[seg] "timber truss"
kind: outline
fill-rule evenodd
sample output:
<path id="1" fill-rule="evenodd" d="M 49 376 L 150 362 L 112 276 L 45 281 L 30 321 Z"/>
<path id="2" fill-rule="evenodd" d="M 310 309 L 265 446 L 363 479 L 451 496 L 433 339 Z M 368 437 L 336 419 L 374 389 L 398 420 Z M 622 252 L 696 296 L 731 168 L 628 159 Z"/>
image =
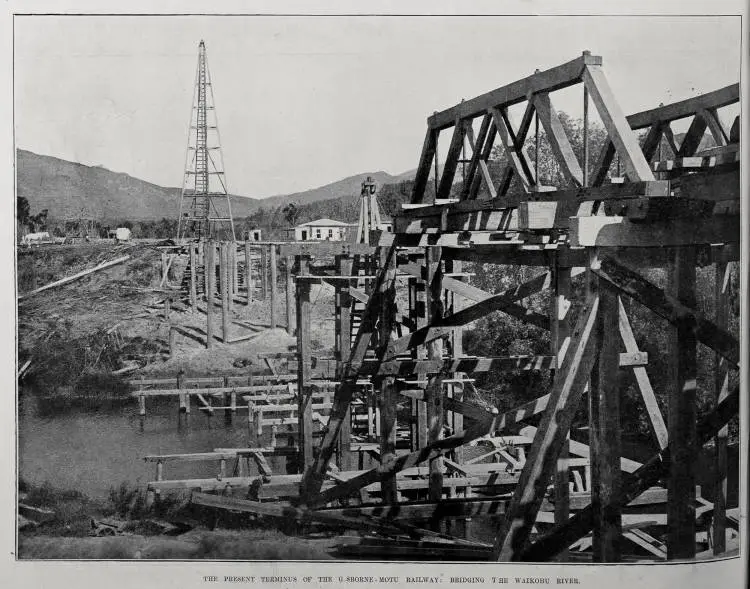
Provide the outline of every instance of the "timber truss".
<path id="1" fill-rule="evenodd" d="M 308 431 L 312 394 L 301 371 L 299 384 L 300 449 L 305 467 L 297 508 L 321 513 L 374 484 L 380 484 L 381 523 L 412 511 L 401 499 L 399 475 L 420 465 L 438 518 L 454 507 L 443 495 L 447 472 L 466 475 L 471 469 L 454 453 L 470 442 L 517 429 L 532 416 L 542 417 L 536 428 L 525 428 L 533 440 L 523 461 L 510 457 L 520 468 L 512 493 L 505 500 L 494 546 L 486 555 L 497 560 L 550 561 L 590 533 L 595 561 L 620 561 L 623 536 L 669 558 L 694 558 L 700 497 L 696 497 L 695 455 L 711 439 L 715 438 L 720 476 L 726 477 L 726 423 L 738 413 L 739 387 L 729 387 L 729 373 L 739 368 L 739 341 L 727 331 L 728 271 L 739 258 L 739 151 L 738 120 L 729 131 L 721 124 L 716 110 L 739 101 L 739 85 L 625 117 L 602 71 L 602 58 L 585 53 L 577 59 L 468 100 L 430 116 L 410 203 L 394 221 L 394 234 L 382 234 L 376 254 L 378 274 L 356 298 L 365 304 L 356 338 L 338 337 L 340 370 L 331 413 L 317 449 Z M 551 332 L 549 355 L 486 358 L 468 357 L 462 353 L 461 331 L 472 322 L 496 311 Z M 349 477 L 331 475 L 330 469 L 362 378 L 372 378 L 380 409 L 380 465 Z M 495 414 L 463 398 L 465 376 L 497 368 L 550 371 L 549 394 L 510 411 Z M 648 356 L 639 349 L 628 315 L 629 300 L 635 300 L 661 318 L 669 331 L 671 375 L 668 420 L 663 418 L 647 373 Z M 618 370 L 633 371 L 658 452 L 643 464 L 621 456 Z M 556 90 L 583 85 L 584 131 L 588 128 L 589 101 L 596 108 L 608 136 L 602 151 L 589 161 L 588 132 L 584 132 L 582 161 L 576 156 L 551 99 Z M 539 267 L 540 275 L 498 293 L 486 292 L 467 283 L 460 267 L 463 261 Z M 666 479 L 666 543 L 658 541 L 643 530 L 645 523 L 628 523 L 626 508 Z M 540 124 L 565 181 L 560 187 L 540 186 L 535 167 L 524 146 L 533 123 Z M 699 342 L 715 352 L 716 405 L 703 420 L 696 419 L 696 347 Z M 716 264 L 715 318 L 705 317 L 696 307 L 696 266 Z M 590 500 L 574 507 L 569 495 L 573 480 L 570 454 L 587 457 L 590 470 Z M 406 396 L 414 403 L 411 452 L 396 453 L 397 403 Z M 441 131 L 452 134 L 434 202 L 425 202 L 425 191 Z M 724 551 L 726 487 L 718 486 L 712 510 L 714 553 Z M 570 439 L 571 423 L 584 398 L 588 398 L 589 446 Z M 537 527 L 550 485 L 554 490 L 554 521 L 544 534 Z M 489 158 L 498 137 L 508 156 L 499 178 L 490 173 Z M 662 289 L 635 269 L 666 267 L 670 286 Z M 542 314 L 523 301 L 543 291 L 549 292 L 550 312 Z M 456 195 L 455 175 L 467 142 L 471 152 L 464 180 Z M 692 119 L 686 135 L 678 142 L 670 125 L 678 119 Z M 338 283 L 348 293 L 341 304 L 351 304 L 352 272 L 343 272 Z M 587 285 L 583 300 L 575 300 L 572 279 L 581 274 Z M 410 309 L 396 309 L 397 291 L 408 284 Z M 509 109 L 515 104 L 526 104 L 521 122 L 513 121 Z M 609 179 L 615 157 L 624 170 L 624 179 Z M 444 431 L 446 412 L 459 416 L 452 433 Z M 698 152 L 707 129 L 717 146 Z M 463 504 L 462 513 L 480 513 L 478 497 L 474 511 Z M 478 198 L 483 184 L 490 198 Z"/>

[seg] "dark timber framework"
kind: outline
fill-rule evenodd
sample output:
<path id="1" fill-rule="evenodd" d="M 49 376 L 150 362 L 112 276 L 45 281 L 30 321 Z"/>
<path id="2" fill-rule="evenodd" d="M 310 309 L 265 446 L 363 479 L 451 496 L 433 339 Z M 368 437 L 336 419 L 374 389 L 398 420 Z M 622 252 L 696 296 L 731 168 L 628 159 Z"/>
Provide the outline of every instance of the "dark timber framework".
<path id="1" fill-rule="evenodd" d="M 488 499 L 465 498 L 460 506 L 443 497 L 449 474 L 468 475 L 472 465 L 461 461 L 460 447 L 489 434 L 494 436 L 534 415 L 542 415 L 538 427 L 525 429 L 533 439 L 525 459 L 506 457 L 520 465 L 511 499 L 502 501 L 502 518 L 493 548 L 482 553 L 484 558 L 543 561 L 555 558 L 592 531 L 593 560 L 612 562 L 622 560 L 622 538 L 670 559 L 695 557 L 698 514 L 694 462 L 699 447 L 715 437 L 719 481 L 713 510 L 713 552 L 724 551 L 726 492 L 726 423 L 738 413 L 738 387 L 730 390 L 728 373 L 739 368 L 739 342 L 726 330 L 728 268 L 739 259 L 739 151 L 738 120 L 729 131 L 723 127 L 716 110 L 739 100 L 739 85 L 625 117 L 604 75 L 601 58 L 585 52 L 580 58 L 492 91 L 430 116 L 409 207 L 394 220 L 394 234 L 382 234 L 375 255 L 379 271 L 364 292 L 355 287 L 357 256 L 338 255 L 335 275 L 327 277 L 337 288 L 337 385 L 330 416 L 319 445 L 313 443 L 309 406 L 309 280 L 303 261 L 297 279 L 299 446 L 304 467 L 298 504 L 308 514 L 338 513 L 335 506 L 379 482 L 384 509 L 338 509 L 342 514 L 381 515 L 389 521 L 432 509 L 434 516 L 481 513 Z M 460 331 L 470 323 L 496 310 L 552 332 L 550 355 L 479 359 L 463 355 Z M 549 394 L 505 414 L 492 414 L 462 398 L 467 377 L 492 367 L 551 370 Z M 331 459 L 348 444 L 352 407 L 364 379 L 371 378 L 380 406 L 379 466 L 345 476 L 331 472 Z M 640 351 L 627 313 L 629 299 L 637 301 L 669 324 L 671 377 L 668 419 L 662 416 L 646 371 L 647 355 Z M 643 465 L 622 457 L 617 373 L 632 369 L 659 452 Z M 500 293 L 485 292 L 465 282 L 460 266 L 463 261 L 542 267 L 546 272 Z M 576 157 L 550 99 L 554 91 L 582 84 L 585 116 L 583 162 Z M 643 500 L 666 478 L 666 547 L 627 520 L 626 506 Z M 561 187 L 543 187 L 524 147 L 533 123 L 540 124 L 567 182 Z M 717 405 L 700 423 L 696 417 L 696 347 L 699 342 L 716 352 Z M 698 261 L 716 264 L 716 316 L 713 321 L 696 310 L 695 278 Z M 401 502 L 402 474 L 408 470 L 426 478 L 431 506 Z M 588 457 L 590 502 L 574 505 L 568 490 L 577 481 L 569 454 Z M 411 398 L 410 452 L 397 453 L 396 403 L 405 396 Z M 435 161 L 439 133 L 452 132 L 444 167 L 436 183 L 436 202 L 424 202 L 428 179 Z M 589 154 L 587 130 L 590 102 L 596 108 L 609 138 L 600 154 Z M 570 439 L 570 425 L 587 392 L 590 437 L 588 447 Z M 496 138 L 503 142 L 509 160 L 499 179 L 491 176 L 487 162 Z M 549 485 L 554 485 L 554 526 L 545 534 L 532 535 L 542 515 Z M 665 267 L 670 278 L 667 289 L 657 287 L 634 269 Z M 549 314 L 540 314 L 522 302 L 543 289 L 551 292 Z M 570 280 L 583 274 L 587 287 L 584 300 L 574 302 Z M 458 202 L 448 200 L 461 162 L 467 167 Z M 690 117 L 690 128 L 679 146 L 669 124 Z M 365 304 L 352 340 L 350 311 L 354 299 Z M 616 157 L 625 174 L 621 182 L 610 182 L 607 175 Z M 409 311 L 396 308 L 397 291 L 407 283 Z M 717 145 L 708 152 L 696 152 L 707 128 Z M 526 104 L 521 122 L 513 121 L 508 107 Z M 673 153 L 670 160 L 662 156 L 663 141 Z M 570 322 L 571 306 L 579 308 L 575 325 Z M 491 198 L 477 198 L 483 183 Z M 641 145 L 635 130 L 648 130 Z M 471 157 L 460 159 L 468 141 Z M 338 466 L 351 468 L 346 456 Z"/>

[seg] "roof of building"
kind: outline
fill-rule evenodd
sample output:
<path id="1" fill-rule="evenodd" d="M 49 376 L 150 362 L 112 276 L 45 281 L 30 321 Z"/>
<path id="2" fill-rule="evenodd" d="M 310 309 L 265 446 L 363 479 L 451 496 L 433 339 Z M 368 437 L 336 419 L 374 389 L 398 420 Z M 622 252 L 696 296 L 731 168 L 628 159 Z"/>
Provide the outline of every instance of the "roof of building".
<path id="1" fill-rule="evenodd" d="M 351 224 L 327 218 L 320 218 L 322 219 L 315 220 L 297 225 L 297 227 L 320 226 L 349 227 Z"/>

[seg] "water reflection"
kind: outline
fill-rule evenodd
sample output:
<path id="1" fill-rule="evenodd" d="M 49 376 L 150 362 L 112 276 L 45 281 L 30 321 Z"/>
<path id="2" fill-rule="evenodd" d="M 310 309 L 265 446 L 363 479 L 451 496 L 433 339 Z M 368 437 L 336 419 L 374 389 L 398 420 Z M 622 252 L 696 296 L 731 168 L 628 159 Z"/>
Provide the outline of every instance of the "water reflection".
<path id="1" fill-rule="evenodd" d="M 190 414 L 180 413 L 177 399 L 163 398 L 149 398 L 147 416 L 139 416 L 137 402 L 111 404 L 67 406 L 54 412 L 45 406 L 45 400 L 27 392 L 19 405 L 19 475 L 30 483 L 40 484 L 47 480 L 55 487 L 77 489 L 93 497 L 106 497 L 109 488 L 124 481 L 141 485 L 155 478 L 155 465 L 143 461 L 145 455 L 207 452 L 219 447 L 246 447 L 257 443 L 250 433 L 246 415 L 240 411 L 230 419 L 223 415 L 224 411 L 216 410 L 212 416 L 193 407 Z M 165 467 L 165 478 L 214 477 L 218 471 L 218 462 L 168 463 Z M 284 457 L 271 457 L 270 462 L 275 473 L 284 473 L 286 466 Z M 259 443 L 268 444 L 270 439 L 263 438 Z"/>

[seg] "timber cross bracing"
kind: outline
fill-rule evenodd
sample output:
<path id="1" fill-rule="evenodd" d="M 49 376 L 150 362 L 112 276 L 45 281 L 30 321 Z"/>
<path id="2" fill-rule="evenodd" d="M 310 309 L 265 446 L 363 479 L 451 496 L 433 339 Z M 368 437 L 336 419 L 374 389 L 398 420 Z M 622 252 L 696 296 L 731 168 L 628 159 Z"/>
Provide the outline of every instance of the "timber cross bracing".
<path id="1" fill-rule="evenodd" d="M 727 476 L 726 423 L 737 414 L 738 392 L 733 383 L 739 363 L 739 342 L 730 328 L 729 283 L 739 250 L 739 136 L 722 122 L 720 109 L 739 101 L 738 85 L 625 117 L 605 77 L 601 57 L 587 55 L 469 100 L 430 117 L 410 204 L 394 220 L 394 234 L 382 233 L 377 249 L 361 244 L 281 244 L 280 257 L 287 260 L 287 310 L 291 309 L 292 282 L 296 282 L 296 318 L 288 315 L 287 326 L 297 334 L 297 449 L 303 470 L 294 515 L 302 519 L 337 521 L 383 533 L 447 539 L 441 516 L 493 514 L 501 518 L 494 544 L 481 546 L 483 557 L 505 560 L 550 560 L 570 548 L 590 546 L 593 560 L 614 562 L 622 559 L 623 541 L 658 558 L 689 558 L 695 555 L 699 515 L 708 509 L 697 495 L 693 458 L 706 441 L 716 436 L 718 474 Z M 314 431 L 310 283 L 325 282 L 336 290 L 336 388 L 322 432 Z M 496 311 L 551 335 L 548 353 L 476 358 L 463 353 L 462 331 Z M 499 413 L 471 398 L 475 379 L 494 370 L 542 371 L 549 376 L 546 394 Z M 589 153 L 588 134 L 583 135 L 583 158 L 574 151 L 554 105 L 556 90 L 583 85 L 584 129 L 592 102 L 608 135 L 600 153 Z M 622 455 L 618 374 L 631 375 L 652 437 L 655 456 L 642 464 Z M 664 415 L 649 375 L 650 357 L 640 346 L 632 302 L 646 308 L 669 335 L 669 412 Z M 539 269 L 510 287 L 485 290 L 469 283 L 463 262 L 532 267 Z M 699 422 L 696 409 L 696 345 L 705 345 L 715 356 L 717 406 Z M 716 265 L 715 317 L 696 308 L 696 266 Z M 538 127 L 562 175 L 559 186 L 542 186 L 534 156 L 539 140 Z M 712 551 L 725 551 L 726 486 L 718 485 L 712 507 Z M 436 183 L 436 202 L 423 202 L 442 131 L 451 134 L 447 160 Z M 357 411 L 368 410 L 368 440 L 353 442 Z M 354 447 L 376 457 L 377 467 L 353 469 Z M 571 428 L 581 409 L 587 416 L 589 434 L 585 444 Z M 666 513 L 646 514 L 631 511 L 657 495 Z M 464 461 L 462 452 L 472 441 L 493 446 L 484 454 Z M 335 255 L 335 269 L 315 270 L 309 256 Z M 666 268 L 668 286 L 664 289 L 643 269 Z M 490 165 L 495 141 L 505 150 L 505 168 Z M 680 141 L 670 124 L 688 118 L 689 129 Z M 665 544 L 651 536 L 653 521 L 668 530 Z M 463 548 L 471 544 L 456 526 L 451 528 L 454 544 Z M 235 502 L 231 506 L 263 513 L 271 508 Z M 515 120 L 509 107 L 525 102 L 522 118 Z M 624 170 L 624 179 L 611 177 L 616 157 Z M 420 514 L 430 530 L 403 521 Z M 708 134 L 715 146 L 698 151 Z M 370 494 L 379 496 L 379 504 L 367 504 Z M 275 269 L 276 243 L 269 252 Z M 462 165 L 463 184 L 454 181 Z M 213 249 L 204 256 L 214 266 Z M 272 272 L 271 301 L 276 296 Z"/>
<path id="2" fill-rule="evenodd" d="M 739 140 L 723 125 L 717 110 L 739 100 L 738 85 L 625 117 L 604 75 L 601 58 L 586 53 L 572 61 L 513 83 L 430 116 L 409 207 L 394 219 L 394 234 L 381 239 L 380 270 L 369 296 L 355 343 L 344 361 L 331 415 L 318 454 L 301 482 L 301 502 L 318 509 L 380 481 L 383 502 L 397 504 L 396 473 L 425 463 L 431 500 L 441 503 L 444 466 L 441 459 L 448 451 L 536 416 L 542 416 L 495 541 L 493 557 L 504 560 L 548 560 L 593 529 L 595 560 L 619 561 L 622 535 L 622 509 L 662 476 L 669 477 L 667 520 L 670 532 L 666 548 L 670 559 L 695 555 L 695 520 L 690 519 L 696 479 L 684 459 L 720 430 L 736 411 L 737 393 L 723 394 L 721 406 L 697 426 L 687 372 L 698 341 L 715 351 L 723 371 L 739 366 L 739 343 L 733 335 L 694 308 L 696 255 L 703 265 L 714 262 L 723 269 L 739 258 Z M 381 403 L 394 404 L 392 375 L 412 375 L 423 389 L 407 393 L 412 403 L 427 404 L 426 420 L 417 424 L 426 434 L 410 453 L 393 453 L 394 415 L 382 429 L 380 466 L 321 491 L 335 444 L 355 392 L 358 377 L 380 375 Z M 553 332 L 551 356 L 545 358 L 472 358 L 453 356 L 443 340 L 495 310 Z M 494 415 L 477 406 L 445 396 L 444 382 L 459 374 L 479 373 L 493 367 L 553 370 L 550 393 L 513 411 Z M 568 460 L 557 460 L 569 443 L 571 421 L 587 389 L 589 393 L 591 506 L 568 521 L 567 509 L 555 514 L 556 528 L 532 544 L 532 528 L 553 477 L 560 496 L 567 496 Z M 677 335 L 670 353 L 674 368 L 675 402 L 683 409 L 664 420 L 648 377 L 647 358 L 629 363 L 641 353 L 624 304 L 626 297 L 639 302 L 667 322 Z M 619 369 L 632 369 L 659 454 L 629 476 L 620 475 L 619 410 L 611 389 Z M 552 103 L 554 91 L 578 84 L 584 85 L 584 114 L 592 101 L 608 134 L 600 154 L 591 154 L 592 170 L 588 170 L 588 136 L 584 136 L 584 163 L 578 160 Z M 447 274 L 444 270 L 460 260 L 546 267 L 548 272 L 498 294 L 485 292 Z M 541 128 L 566 182 L 558 187 L 541 187 L 526 144 L 533 122 Z M 437 203 L 423 203 L 440 132 L 451 129 L 451 141 L 436 192 Z M 403 275 L 409 276 L 409 315 L 424 316 L 405 332 L 390 309 Z M 583 275 L 589 287 L 575 326 L 568 323 L 571 277 Z M 650 282 L 634 268 L 666 266 L 675 277 L 667 291 Z M 493 178 L 487 165 L 494 143 L 498 137 L 508 158 L 499 178 Z M 464 413 L 469 427 L 443 436 L 445 411 Z M 551 314 L 541 314 L 524 301 L 538 292 L 550 292 Z M 679 145 L 669 124 L 688 117 L 692 123 Z M 610 183 L 607 177 L 616 156 L 624 169 L 625 181 Z M 462 153 L 467 166 L 461 189 L 452 197 L 455 177 Z M 717 145 L 708 154 L 696 153 L 706 130 Z M 523 118 L 516 124 L 508 108 L 526 101 Z M 665 142 L 673 159 L 653 161 Z M 442 296 L 464 301 L 447 309 Z M 490 198 L 477 200 L 482 183 Z M 635 130 L 649 129 L 640 143 Z M 369 349 L 375 350 L 375 359 L 364 360 Z M 474 119 L 481 121 L 477 134 L 472 125 Z M 510 192 L 514 175 L 518 191 Z M 423 355 L 403 358 L 427 348 Z M 620 342 L 608 336 L 620 332 Z"/>

